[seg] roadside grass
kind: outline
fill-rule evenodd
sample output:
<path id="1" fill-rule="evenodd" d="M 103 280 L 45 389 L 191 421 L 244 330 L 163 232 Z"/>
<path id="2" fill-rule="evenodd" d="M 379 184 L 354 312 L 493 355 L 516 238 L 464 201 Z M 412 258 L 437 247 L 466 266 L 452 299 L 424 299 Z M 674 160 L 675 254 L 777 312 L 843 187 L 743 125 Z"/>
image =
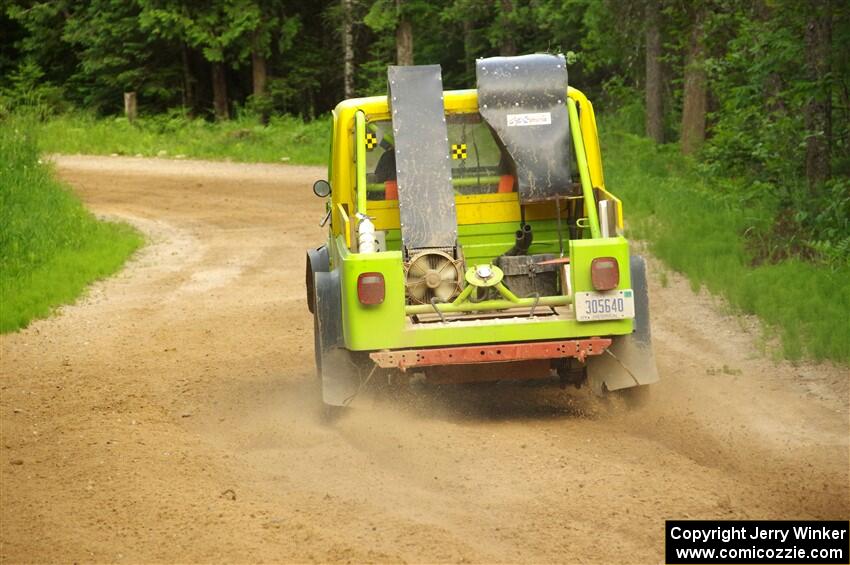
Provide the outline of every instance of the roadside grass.
<path id="1" fill-rule="evenodd" d="M 724 179 L 706 179 L 693 164 L 679 155 L 677 146 L 656 146 L 647 139 L 605 128 L 603 123 L 601 129 L 607 187 L 624 200 L 624 211 L 631 236 L 648 241 L 653 253 L 672 269 L 686 275 L 695 291 L 704 286 L 713 293 L 724 296 L 733 307 L 744 313 L 756 315 L 765 322 L 768 335 L 780 336 L 784 356 L 792 361 L 807 357 L 850 363 L 850 265 L 818 265 L 794 259 L 757 264 L 747 247 L 747 233 L 765 233 L 772 212 L 769 201 L 746 200 L 736 195 Z"/>
<path id="2" fill-rule="evenodd" d="M 37 145 L 32 136 L 32 120 L 12 118 L 0 123 L 0 332 L 8 332 L 24 327 L 33 319 L 47 316 L 56 306 L 73 301 L 89 283 L 116 272 L 132 252 L 142 244 L 142 236 L 127 225 L 97 220 L 68 189 L 53 179 L 50 167 L 40 162 Z"/>
<path id="3" fill-rule="evenodd" d="M 51 117 L 39 125 L 39 146 L 46 153 L 116 155 L 133 156 L 230 160 L 240 162 L 269 162 L 311 165 L 327 164 L 329 149 L 330 119 L 323 119 L 307 122 L 292 116 L 274 116 L 266 127 L 259 124 L 256 118 L 248 116 L 224 122 L 213 123 L 200 119 L 189 119 L 179 114 L 166 114 L 139 118 L 131 124 L 125 117 L 99 118 L 83 113 L 71 113 Z"/>

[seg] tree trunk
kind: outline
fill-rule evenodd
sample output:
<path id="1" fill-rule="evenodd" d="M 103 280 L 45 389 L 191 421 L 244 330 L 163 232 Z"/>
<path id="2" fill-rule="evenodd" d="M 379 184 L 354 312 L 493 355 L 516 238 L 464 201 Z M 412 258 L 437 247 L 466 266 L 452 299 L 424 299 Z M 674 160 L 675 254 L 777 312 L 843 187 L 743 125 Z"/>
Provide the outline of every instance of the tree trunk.
<path id="1" fill-rule="evenodd" d="M 473 50 L 473 24 L 471 20 L 466 17 L 463 22 L 464 55 L 466 74 L 470 79 L 474 79 L 475 75 L 475 64 Z"/>
<path id="2" fill-rule="evenodd" d="M 212 62 L 212 81 L 214 104 L 216 120 L 229 120 L 229 105 L 227 92 L 226 73 L 224 63 L 220 62 Z"/>
<path id="3" fill-rule="evenodd" d="M 354 49 L 352 11 L 352 0 L 342 0 L 343 20 L 343 31 L 342 35 L 343 41 L 344 63 L 344 98 L 348 99 L 354 97 Z"/>
<path id="4" fill-rule="evenodd" d="M 183 76 L 183 102 L 184 110 L 190 115 L 194 115 L 197 104 L 195 86 L 195 79 L 192 72 L 189 48 L 184 42 L 181 46 L 181 56 Z"/>
<path id="5" fill-rule="evenodd" d="M 129 122 L 133 122 L 137 117 L 137 97 L 136 92 L 124 92 L 124 106 L 125 114 Z"/>
<path id="6" fill-rule="evenodd" d="M 806 174 L 810 191 L 813 195 L 817 193 L 821 184 L 830 178 L 831 172 L 831 90 L 828 78 L 830 70 L 831 24 L 831 0 L 810 0 L 809 13 L 811 14 L 806 24 L 805 37 L 805 58 L 808 77 L 814 86 L 805 108 L 805 126 L 807 131 L 806 144 Z"/>
<path id="7" fill-rule="evenodd" d="M 704 65 L 705 53 L 703 29 L 704 13 L 701 8 L 696 15 L 690 35 L 685 64 L 684 79 L 683 110 L 681 128 L 681 146 L 683 154 L 690 155 L 698 151 L 705 139 L 707 96 L 707 81 Z"/>
<path id="8" fill-rule="evenodd" d="M 253 95 L 256 97 L 262 97 L 266 95 L 267 91 L 267 62 L 265 57 L 259 50 L 254 50 L 252 53 L 252 66 L 253 88 Z"/>
<path id="9" fill-rule="evenodd" d="M 510 18 L 514 8 L 512 0 L 501 0 L 502 15 L 501 20 L 502 33 L 503 33 L 500 45 L 500 56 L 516 56 L 517 50 L 514 34 L 514 27 Z"/>
<path id="10" fill-rule="evenodd" d="M 646 82 L 645 86 L 646 118 L 646 135 L 657 143 L 663 143 L 663 102 L 662 91 L 663 87 L 662 78 L 662 45 L 661 41 L 659 0 L 648 0 L 646 7 Z"/>
<path id="11" fill-rule="evenodd" d="M 413 30 L 410 22 L 402 7 L 404 0 L 396 0 L 396 6 L 398 17 L 398 22 L 396 32 L 396 39 L 397 65 L 414 65 L 413 46 Z"/>
<path id="12" fill-rule="evenodd" d="M 270 109 L 267 97 L 267 62 L 263 53 L 256 45 L 252 53 L 252 67 L 253 89 L 253 96 L 259 110 L 259 120 L 264 125 L 268 125 L 270 116 Z"/>

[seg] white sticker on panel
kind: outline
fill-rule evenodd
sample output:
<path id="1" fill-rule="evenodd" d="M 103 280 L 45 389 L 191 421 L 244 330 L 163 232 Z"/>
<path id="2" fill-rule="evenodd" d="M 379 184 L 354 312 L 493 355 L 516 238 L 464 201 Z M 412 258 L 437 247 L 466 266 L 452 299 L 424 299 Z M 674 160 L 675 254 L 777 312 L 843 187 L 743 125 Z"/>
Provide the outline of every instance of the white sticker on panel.
<path id="1" fill-rule="evenodd" d="M 507 114 L 507 127 L 524 126 L 547 125 L 552 124 L 550 112 L 545 112 L 541 113 L 533 113 L 511 114 Z"/>

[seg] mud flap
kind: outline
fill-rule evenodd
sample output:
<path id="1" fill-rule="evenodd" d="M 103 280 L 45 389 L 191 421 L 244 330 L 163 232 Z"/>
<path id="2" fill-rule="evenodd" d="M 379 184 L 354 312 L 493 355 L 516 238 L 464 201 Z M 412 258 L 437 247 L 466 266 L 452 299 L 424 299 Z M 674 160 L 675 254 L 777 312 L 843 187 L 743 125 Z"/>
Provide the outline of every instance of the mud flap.
<path id="1" fill-rule="evenodd" d="M 606 390 L 610 391 L 654 383 L 659 380 L 651 340 L 648 291 L 646 280 L 645 263 L 642 257 L 632 256 L 630 260 L 631 277 L 635 298 L 635 326 L 633 334 L 613 337 L 613 342 L 605 354 L 591 358 L 587 365 L 588 384 L 595 393 L 601 394 Z"/>
<path id="2" fill-rule="evenodd" d="M 353 362 L 349 351 L 345 348 L 342 328 L 340 279 L 338 270 L 329 272 L 315 272 L 314 277 L 316 305 L 315 303 L 316 360 L 318 373 L 321 380 L 323 403 L 334 406 L 342 406 L 356 393 L 359 383 L 359 374 L 356 366 Z"/>

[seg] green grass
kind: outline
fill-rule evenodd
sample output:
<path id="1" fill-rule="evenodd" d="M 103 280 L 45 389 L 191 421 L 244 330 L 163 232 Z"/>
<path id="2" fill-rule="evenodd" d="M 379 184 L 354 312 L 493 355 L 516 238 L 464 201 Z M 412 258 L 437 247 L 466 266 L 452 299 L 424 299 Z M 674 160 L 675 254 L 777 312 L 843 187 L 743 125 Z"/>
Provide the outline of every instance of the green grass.
<path id="1" fill-rule="evenodd" d="M 39 162 L 38 150 L 32 135 L 32 121 L 19 119 L 0 120 L 0 332 L 9 332 L 26 326 L 32 319 L 47 316 L 56 306 L 73 301 L 91 281 L 114 273 L 142 242 L 141 236 L 127 225 L 97 221 L 68 189 L 53 179 L 50 167 Z"/>
<path id="2" fill-rule="evenodd" d="M 764 226 L 770 221 L 772 210 L 766 201 L 746 201 L 730 190 L 728 179 L 706 179 L 698 173 L 696 167 L 680 156 L 676 146 L 655 146 L 647 139 L 606 129 L 601 125 L 607 187 L 623 199 L 630 236 L 648 241 L 652 252 L 672 269 L 686 275 L 695 291 L 703 286 L 712 292 L 724 296 L 738 311 L 756 315 L 764 321 L 769 334 L 780 336 L 784 357 L 794 360 L 806 357 L 850 363 L 850 265 L 828 267 L 792 259 L 774 263 L 755 264 L 746 242 L 745 233 L 764 233 Z"/>
<path id="3" fill-rule="evenodd" d="M 293 116 L 273 116 L 268 126 L 259 125 L 256 119 L 249 117 L 218 123 L 213 123 L 198 119 L 188 119 L 180 115 L 164 115 L 140 118 L 131 123 L 124 118 L 96 118 L 89 114 L 73 113 L 53 117 L 39 126 L 39 140 L 41 148 L 45 153 L 119 155 L 177 158 L 224 159 L 242 162 L 268 162 L 315 165 L 326 165 L 329 153 L 328 142 L 330 130 L 329 118 L 306 123 Z"/>

